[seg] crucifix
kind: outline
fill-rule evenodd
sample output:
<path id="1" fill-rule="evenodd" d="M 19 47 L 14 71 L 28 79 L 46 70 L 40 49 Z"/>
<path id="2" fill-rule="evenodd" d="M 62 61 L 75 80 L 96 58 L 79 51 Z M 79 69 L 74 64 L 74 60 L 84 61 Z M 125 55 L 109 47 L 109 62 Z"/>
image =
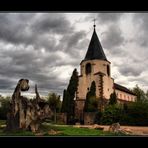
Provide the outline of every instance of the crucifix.
<path id="1" fill-rule="evenodd" d="M 93 22 L 94 20 L 94 29 L 96 27 L 95 23 L 96 19 L 94 18 Z"/>

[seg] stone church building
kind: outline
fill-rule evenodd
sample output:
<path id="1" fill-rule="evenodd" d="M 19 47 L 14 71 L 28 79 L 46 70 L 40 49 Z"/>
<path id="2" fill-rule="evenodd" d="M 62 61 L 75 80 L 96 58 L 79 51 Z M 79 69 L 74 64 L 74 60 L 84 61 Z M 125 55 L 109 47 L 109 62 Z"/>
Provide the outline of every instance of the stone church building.
<path id="1" fill-rule="evenodd" d="M 89 46 L 84 59 L 81 61 L 80 66 L 80 71 L 78 89 L 76 95 L 75 106 L 75 110 L 77 117 L 83 116 L 83 110 L 87 92 L 90 88 L 92 81 L 95 81 L 96 85 L 96 96 L 99 98 L 103 98 L 106 102 L 109 100 L 111 93 L 115 92 L 117 96 L 118 100 L 118 102 L 122 103 L 123 102 L 135 101 L 136 97 L 130 90 L 125 87 L 118 84 L 114 83 L 114 79 L 111 76 L 111 63 L 107 58 L 104 52 L 98 37 L 95 29 L 95 25 L 94 24 L 94 29 L 92 37 L 90 41 Z"/>

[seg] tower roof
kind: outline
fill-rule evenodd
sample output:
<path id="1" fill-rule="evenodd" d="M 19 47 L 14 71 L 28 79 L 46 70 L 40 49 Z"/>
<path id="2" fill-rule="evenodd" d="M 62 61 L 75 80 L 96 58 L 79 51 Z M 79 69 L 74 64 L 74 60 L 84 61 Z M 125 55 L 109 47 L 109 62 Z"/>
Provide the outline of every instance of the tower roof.
<path id="1" fill-rule="evenodd" d="M 96 25 L 94 25 L 94 31 L 89 45 L 86 55 L 84 59 L 84 61 L 89 60 L 98 59 L 103 60 L 107 60 L 107 59 L 104 52 L 100 42 L 97 35 L 95 28 Z"/>

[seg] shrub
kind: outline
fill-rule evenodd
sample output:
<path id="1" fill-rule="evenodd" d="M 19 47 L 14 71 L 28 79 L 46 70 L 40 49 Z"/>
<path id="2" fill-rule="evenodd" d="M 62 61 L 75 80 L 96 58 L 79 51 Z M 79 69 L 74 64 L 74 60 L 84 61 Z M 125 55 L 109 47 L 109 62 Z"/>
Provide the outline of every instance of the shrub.
<path id="1" fill-rule="evenodd" d="M 100 121 L 101 124 L 105 124 L 108 125 L 113 123 L 118 122 L 122 125 L 126 125 L 143 126 L 147 126 L 148 124 L 148 102 L 143 102 L 137 101 L 139 102 L 132 102 L 126 105 L 120 106 L 122 105 L 111 105 L 107 106 L 102 114 Z"/>
<path id="2" fill-rule="evenodd" d="M 113 123 L 121 121 L 120 120 L 122 111 L 120 106 L 118 105 L 111 105 L 107 106 L 102 114 L 102 116 L 100 120 L 101 125 L 102 124 L 109 125 Z"/>
<path id="3" fill-rule="evenodd" d="M 97 112 L 95 117 L 94 122 L 96 124 L 101 124 L 101 122 L 102 112 Z"/>
<path id="4" fill-rule="evenodd" d="M 121 117 L 120 122 L 121 124 L 134 125 L 138 125 L 147 126 L 148 124 L 148 103 L 146 102 L 141 102 L 137 101 L 139 102 L 135 102 L 128 105 L 127 108 L 126 113 L 124 110 L 122 118 Z"/>

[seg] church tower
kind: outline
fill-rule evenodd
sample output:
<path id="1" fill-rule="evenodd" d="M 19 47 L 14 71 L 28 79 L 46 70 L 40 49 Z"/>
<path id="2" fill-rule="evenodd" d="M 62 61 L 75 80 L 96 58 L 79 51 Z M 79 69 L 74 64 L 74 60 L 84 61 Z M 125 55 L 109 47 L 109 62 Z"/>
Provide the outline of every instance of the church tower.
<path id="1" fill-rule="evenodd" d="M 95 28 L 96 26 L 94 25 L 93 35 L 92 36 L 85 58 L 81 61 L 80 65 L 80 69 L 79 82 L 78 88 L 76 96 L 76 107 L 75 105 L 76 111 L 75 109 L 77 117 L 83 116 L 83 110 L 87 92 L 90 88 L 92 81 L 95 81 L 96 85 L 96 94 L 97 98 L 102 98 L 106 100 L 110 98 L 110 95 L 113 91 L 113 87 L 114 83 L 112 78 L 111 77 L 111 71 L 110 64 L 111 64 L 107 59 L 104 52 L 98 37 Z"/>

